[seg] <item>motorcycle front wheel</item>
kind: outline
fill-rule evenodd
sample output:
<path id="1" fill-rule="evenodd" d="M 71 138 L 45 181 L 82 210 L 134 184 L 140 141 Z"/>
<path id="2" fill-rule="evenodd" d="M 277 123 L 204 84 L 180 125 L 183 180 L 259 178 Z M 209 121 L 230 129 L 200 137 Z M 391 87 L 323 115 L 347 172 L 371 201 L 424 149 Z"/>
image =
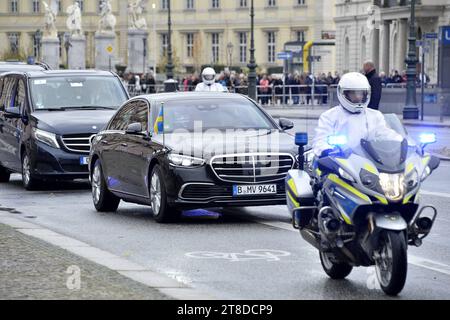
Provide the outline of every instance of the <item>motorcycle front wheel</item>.
<path id="1" fill-rule="evenodd" d="M 350 274 L 353 268 L 352 266 L 346 263 L 340 262 L 339 263 L 335 262 L 330 259 L 330 254 L 326 252 L 320 251 L 320 258 L 322 266 L 327 275 L 331 278 L 335 280 L 339 280 L 344 279 Z"/>
<path id="2" fill-rule="evenodd" d="M 407 274 L 407 246 L 405 238 L 402 233 L 390 231 L 385 231 L 380 236 L 379 249 L 377 257 L 375 260 L 377 275 L 381 288 L 387 295 L 396 296 L 402 291 L 405 285 Z"/>

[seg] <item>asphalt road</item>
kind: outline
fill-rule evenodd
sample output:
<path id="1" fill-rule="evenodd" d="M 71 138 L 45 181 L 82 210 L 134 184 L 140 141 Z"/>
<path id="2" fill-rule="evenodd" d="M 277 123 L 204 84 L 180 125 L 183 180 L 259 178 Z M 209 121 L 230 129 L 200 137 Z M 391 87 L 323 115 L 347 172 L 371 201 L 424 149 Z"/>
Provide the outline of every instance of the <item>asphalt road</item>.
<path id="1" fill-rule="evenodd" d="M 376 286 L 374 269 L 358 268 L 344 281 L 329 280 L 322 270 L 317 252 L 300 237 L 290 225 L 287 209 L 283 206 L 187 212 L 185 217 L 180 223 L 168 225 L 157 224 L 152 218 L 151 210 L 147 207 L 121 203 L 117 213 L 99 214 L 93 208 L 89 184 L 81 182 L 50 185 L 40 191 L 27 192 L 22 189 L 19 175 L 14 175 L 11 183 L 0 185 L 0 210 L 9 212 L 16 217 L 32 222 L 128 259 L 190 285 L 221 299 L 389 299 Z M 436 206 L 439 211 L 439 216 L 432 233 L 421 248 L 410 248 L 409 254 L 410 262 L 407 284 L 399 299 L 450 299 L 450 192 L 450 163 L 443 163 L 442 167 L 425 183 L 423 201 Z M 297 120 L 295 131 L 303 130 L 304 121 Z"/>

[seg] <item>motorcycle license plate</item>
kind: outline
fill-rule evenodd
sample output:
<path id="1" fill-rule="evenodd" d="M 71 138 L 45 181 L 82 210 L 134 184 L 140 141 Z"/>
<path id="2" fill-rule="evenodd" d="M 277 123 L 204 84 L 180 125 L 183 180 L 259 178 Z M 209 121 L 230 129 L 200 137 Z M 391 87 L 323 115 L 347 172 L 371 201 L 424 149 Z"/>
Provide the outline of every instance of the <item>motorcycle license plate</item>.
<path id="1" fill-rule="evenodd" d="M 277 194 L 277 186 L 276 184 L 273 184 L 269 185 L 234 185 L 233 188 L 233 196 L 238 196 L 257 195 L 264 195 Z"/>

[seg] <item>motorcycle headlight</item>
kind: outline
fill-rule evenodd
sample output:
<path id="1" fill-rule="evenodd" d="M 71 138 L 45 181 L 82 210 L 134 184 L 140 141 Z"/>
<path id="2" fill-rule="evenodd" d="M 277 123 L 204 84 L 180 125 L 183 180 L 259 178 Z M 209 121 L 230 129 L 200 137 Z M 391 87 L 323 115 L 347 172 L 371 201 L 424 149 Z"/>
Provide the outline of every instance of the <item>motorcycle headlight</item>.
<path id="1" fill-rule="evenodd" d="M 187 156 L 176 154 L 169 154 L 168 158 L 170 162 L 171 165 L 178 167 L 183 167 L 187 168 L 198 167 L 202 166 L 205 164 L 205 160 L 203 159 Z"/>
<path id="2" fill-rule="evenodd" d="M 54 148 L 55 148 L 59 149 L 60 147 L 55 134 L 45 131 L 39 129 L 33 128 L 32 133 L 33 137 L 37 140 Z"/>
<path id="3" fill-rule="evenodd" d="M 418 180 L 418 172 L 416 169 L 407 175 L 406 180 L 406 185 L 409 191 L 413 189 L 417 186 L 419 181 Z"/>
<path id="4" fill-rule="evenodd" d="M 405 194 L 405 178 L 404 174 L 391 174 L 381 173 L 379 177 L 379 181 L 382 189 L 385 194 L 386 198 L 391 201 L 399 201 L 403 199 Z"/>
<path id="5" fill-rule="evenodd" d="M 351 175 L 341 168 L 338 169 L 339 174 L 342 178 L 347 180 L 351 182 L 355 182 L 355 180 Z"/>

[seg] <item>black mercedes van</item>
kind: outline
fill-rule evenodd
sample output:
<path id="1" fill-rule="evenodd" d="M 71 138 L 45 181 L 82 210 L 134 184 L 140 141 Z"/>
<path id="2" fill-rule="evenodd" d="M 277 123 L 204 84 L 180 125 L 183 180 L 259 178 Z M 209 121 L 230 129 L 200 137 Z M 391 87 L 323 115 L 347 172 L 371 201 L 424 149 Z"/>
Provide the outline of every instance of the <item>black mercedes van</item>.
<path id="1" fill-rule="evenodd" d="M 28 190 L 33 190 L 43 180 L 67 180 L 88 178 L 88 161 L 92 137 L 104 127 L 116 111 L 129 97 L 127 92 L 119 78 L 114 73 L 99 71 L 37 71 L 4 73 L 0 77 L 0 183 L 8 182 L 12 172 L 21 173 L 24 187 Z"/>

